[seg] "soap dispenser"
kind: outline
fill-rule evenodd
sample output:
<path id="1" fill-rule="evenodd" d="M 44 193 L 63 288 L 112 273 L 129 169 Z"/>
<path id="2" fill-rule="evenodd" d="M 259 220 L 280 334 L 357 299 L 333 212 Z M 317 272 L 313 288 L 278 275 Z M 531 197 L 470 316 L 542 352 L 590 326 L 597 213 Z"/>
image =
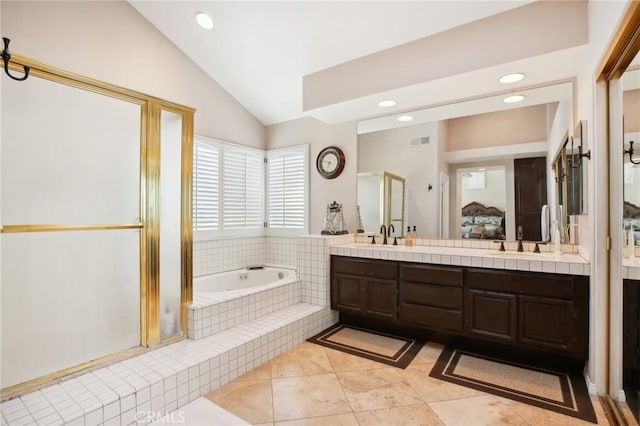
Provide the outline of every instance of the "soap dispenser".
<path id="1" fill-rule="evenodd" d="M 410 226 L 407 226 L 407 229 L 405 239 L 405 246 L 408 247 L 412 247 L 413 245 L 413 237 Z"/>

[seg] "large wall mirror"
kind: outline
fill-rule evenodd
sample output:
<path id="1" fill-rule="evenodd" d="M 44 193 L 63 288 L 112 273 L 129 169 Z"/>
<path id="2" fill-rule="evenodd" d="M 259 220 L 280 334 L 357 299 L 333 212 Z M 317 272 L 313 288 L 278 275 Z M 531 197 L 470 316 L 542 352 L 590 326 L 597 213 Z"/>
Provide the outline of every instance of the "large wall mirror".
<path id="1" fill-rule="evenodd" d="M 621 77 L 622 101 L 622 143 L 623 147 L 622 174 L 622 245 L 620 252 L 623 257 L 622 321 L 622 385 L 627 405 L 636 421 L 640 421 L 640 328 L 638 324 L 640 317 L 640 272 L 640 223 L 640 54 L 638 54 Z"/>
<path id="2" fill-rule="evenodd" d="M 447 238 L 522 239 L 534 241 L 548 240 L 562 199 L 557 198 L 555 188 L 554 160 L 563 143 L 573 132 L 573 82 L 568 81 L 520 91 L 525 97 L 520 103 L 505 103 L 503 94 L 413 111 L 407 114 L 414 118 L 408 122 L 398 121 L 396 116 L 386 116 L 360 122 L 358 126 L 358 173 L 364 175 L 383 170 L 405 179 L 404 226 L 416 226 L 418 236 L 428 238 Z M 358 198 L 366 190 L 358 181 Z M 364 229 L 378 229 L 382 223 L 376 223 Z"/>

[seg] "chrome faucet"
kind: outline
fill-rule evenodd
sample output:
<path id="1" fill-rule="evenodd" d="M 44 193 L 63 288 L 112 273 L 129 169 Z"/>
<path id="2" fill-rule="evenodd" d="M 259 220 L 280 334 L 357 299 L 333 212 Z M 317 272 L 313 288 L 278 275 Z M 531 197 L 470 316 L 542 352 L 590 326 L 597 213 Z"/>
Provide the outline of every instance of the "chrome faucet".
<path id="1" fill-rule="evenodd" d="M 380 232 L 383 236 L 384 237 L 382 245 L 387 245 L 387 229 L 385 225 L 383 224 L 382 223 L 380 230 Z"/>
<path id="2" fill-rule="evenodd" d="M 522 227 L 520 224 L 517 229 L 517 237 L 518 243 L 517 252 L 519 252 L 520 253 L 524 251 L 522 240 Z"/>

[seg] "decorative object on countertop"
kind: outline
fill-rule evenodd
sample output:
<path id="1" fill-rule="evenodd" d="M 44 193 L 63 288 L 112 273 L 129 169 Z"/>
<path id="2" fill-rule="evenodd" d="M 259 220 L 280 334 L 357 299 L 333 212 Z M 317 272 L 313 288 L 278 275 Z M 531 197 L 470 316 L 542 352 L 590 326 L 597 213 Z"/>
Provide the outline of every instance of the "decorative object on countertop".
<path id="1" fill-rule="evenodd" d="M 341 235 L 348 234 L 345 224 L 343 213 L 343 206 L 334 201 L 329 205 L 327 206 L 326 214 L 324 220 L 323 229 L 320 234 L 327 235 Z"/>
<path id="2" fill-rule="evenodd" d="M 423 346 L 423 343 L 413 339 L 392 335 L 339 323 L 306 340 L 307 341 L 350 354 L 396 367 L 404 369 L 408 366 Z"/>
<path id="3" fill-rule="evenodd" d="M 550 229 L 550 225 L 549 206 L 545 204 L 542 206 L 541 213 L 541 227 L 542 237 L 541 241 L 547 242 L 551 240 Z"/>
<path id="4" fill-rule="evenodd" d="M 558 225 L 557 220 L 555 223 L 554 229 L 555 227 L 554 234 L 554 253 L 556 254 L 560 254 L 562 253 L 561 240 L 561 234 Z"/>
<path id="5" fill-rule="evenodd" d="M 357 210 L 357 233 L 364 233 L 364 227 L 361 216 L 360 211 L 360 207 L 358 204 L 356 208 Z"/>

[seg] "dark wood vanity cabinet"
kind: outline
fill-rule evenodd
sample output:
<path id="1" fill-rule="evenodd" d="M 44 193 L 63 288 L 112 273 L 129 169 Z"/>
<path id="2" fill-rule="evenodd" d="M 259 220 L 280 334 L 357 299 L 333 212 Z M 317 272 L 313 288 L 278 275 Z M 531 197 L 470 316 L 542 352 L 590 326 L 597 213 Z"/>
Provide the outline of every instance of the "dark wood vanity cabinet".
<path id="1" fill-rule="evenodd" d="M 588 318 L 588 277 L 541 273 L 451 266 L 332 256 L 331 261 L 331 307 L 336 310 L 361 317 L 382 320 L 387 324 L 408 329 L 420 329 L 492 342 L 497 342 L 526 349 L 531 349 L 583 359 L 587 358 Z"/>
<path id="2" fill-rule="evenodd" d="M 517 334 L 517 317 L 516 313 L 517 307 L 517 301 L 514 295 L 505 293 L 475 289 L 470 289 L 466 290 L 467 302 L 465 309 L 467 313 L 466 332 L 472 336 L 492 339 L 505 342 L 516 342 Z"/>
<path id="3" fill-rule="evenodd" d="M 397 262 L 390 262 L 353 258 L 332 256 L 331 265 L 331 305 L 333 309 L 358 315 L 381 319 L 396 320 L 397 316 Z"/>
<path id="4" fill-rule="evenodd" d="M 587 277 L 528 272 L 510 271 L 470 268 L 465 271 L 465 330 L 469 335 L 488 340 L 516 343 L 520 346 L 540 349 L 568 354 L 580 358 L 586 358 L 588 327 L 588 281 Z"/>
<path id="5" fill-rule="evenodd" d="M 399 306 L 398 318 L 400 322 L 425 327 L 436 330 L 462 332 L 463 328 L 463 268 L 429 265 L 400 263 Z"/>

